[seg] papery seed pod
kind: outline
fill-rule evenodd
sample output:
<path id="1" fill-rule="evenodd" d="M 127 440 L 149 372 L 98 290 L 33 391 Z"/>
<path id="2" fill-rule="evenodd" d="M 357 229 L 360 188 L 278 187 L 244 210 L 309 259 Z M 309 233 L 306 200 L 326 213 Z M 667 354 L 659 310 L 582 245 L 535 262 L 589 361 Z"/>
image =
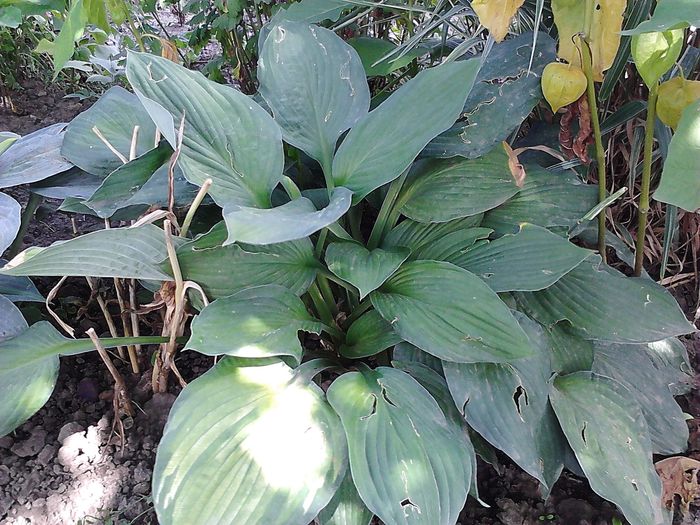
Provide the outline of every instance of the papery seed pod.
<path id="1" fill-rule="evenodd" d="M 584 72 L 576 66 L 557 62 L 554 62 L 547 65 L 544 69 L 541 82 L 544 96 L 547 101 L 555 114 L 559 109 L 572 103 L 579 99 L 585 91 L 587 86 L 587 80 Z"/>
<path id="2" fill-rule="evenodd" d="M 677 127 L 684 109 L 696 100 L 700 99 L 700 81 L 687 80 L 679 76 L 671 79 L 663 83 L 659 86 L 657 106 L 657 115 L 662 122 L 675 130 Z"/>

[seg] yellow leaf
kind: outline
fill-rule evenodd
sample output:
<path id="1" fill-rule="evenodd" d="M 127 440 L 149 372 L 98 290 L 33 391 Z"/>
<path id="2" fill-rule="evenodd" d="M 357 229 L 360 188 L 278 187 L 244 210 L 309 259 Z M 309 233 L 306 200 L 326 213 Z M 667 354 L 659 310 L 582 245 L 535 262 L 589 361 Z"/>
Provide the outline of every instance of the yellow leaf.
<path id="1" fill-rule="evenodd" d="M 659 85 L 657 105 L 657 115 L 662 122 L 675 130 L 677 127 L 684 109 L 700 98 L 700 81 L 687 80 L 680 77 L 675 77 Z"/>
<path id="2" fill-rule="evenodd" d="M 667 508 L 673 509 L 674 501 L 677 494 L 680 498 L 680 509 L 683 514 L 688 512 L 690 503 L 696 498 L 700 496 L 700 486 L 697 481 L 697 475 L 700 470 L 700 462 L 686 457 L 679 456 L 667 458 L 654 464 L 662 482 L 663 490 L 662 499 Z"/>
<path id="3" fill-rule="evenodd" d="M 587 84 L 587 80 L 585 74 L 579 67 L 569 64 L 553 62 L 547 65 L 543 72 L 541 81 L 543 93 L 545 98 L 555 114 L 562 107 L 566 106 L 578 100 L 586 90 Z"/>
<path id="4" fill-rule="evenodd" d="M 508 28 L 511 21 L 517 11 L 523 4 L 525 0 L 472 0 L 471 4 L 473 9 L 479 17 L 481 24 L 487 28 L 497 43 L 501 42 L 507 34 Z"/>
<path id="5" fill-rule="evenodd" d="M 581 68 L 582 64 L 580 51 L 574 41 L 574 36 L 578 34 L 586 34 L 587 25 L 591 26 L 588 40 L 591 47 L 593 63 L 594 80 L 599 82 L 603 81 L 603 73 L 611 67 L 620 44 L 623 15 L 627 4 L 627 0 L 597 0 L 590 2 L 583 0 L 552 0 L 552 9 L 559 34 L 558 56 L 571 64 Z M 592 13 L 586 13 L 588 5 L 592 6 Z"/>

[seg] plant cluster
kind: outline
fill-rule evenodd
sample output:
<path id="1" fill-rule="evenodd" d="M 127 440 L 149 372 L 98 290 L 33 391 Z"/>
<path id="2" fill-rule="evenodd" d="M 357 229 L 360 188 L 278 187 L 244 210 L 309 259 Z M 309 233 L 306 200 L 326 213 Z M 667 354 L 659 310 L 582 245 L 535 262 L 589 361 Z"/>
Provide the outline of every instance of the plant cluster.
<path id="1" fill-rule="evenodd" d="M 131 51 L 125 73 L 133 93 L 115 86 L 74 121 L 0 143 L 0 188 L 29 183 L 32 195 L 64 198 L 62 209 L 130 223 L 17 254 L 0 271 L 0 434 L 10 433 L 46 403 L 56 381 L 59 357 L 96 350 L 111 364 L 104 347 L 126 347 L 134 371 L 139 369 L 138 345 L 159 344 L 153 360 L 152 390 L 164 391 L 174 376 L 184 387 L 171 412 L 157 454 L 153 482 L 153 501 L 161 523 L 369 524 L 374 515 L 387 524 L 455 524 L 470 494 L 478 500 L 476 456 L 492 463 L 498 449 L 539 482 L 545 498 L 565 468 L 586 477 L 595 491 L 617 505 L 632 525 L 670 523 L 651 455 L 684 452 L 689 432 L 675 396 L 687 391 L 689 361 L 679 336 L 695 331 L 670 293 L 647 277 L 631 278 L 605 264 L 605 208 L 617 197 L 583 181 L 568 165 L 539 165 L 537 153 L 509 141 L 545 95 L 555 111 L 576 101 L 588 90 L 599 173 L 605 172 L 594 90 L 616 55 L 590 31 L 589 17 L 601 17 L 593 3 L 552 2 L 561 41 L 533 32 L 504 40 L 511 19 L 521 3 L 472 2 L 496 40 L 477 56 L 471 46 L 459 46 L 445 59 L 422 49 L 405 61 L 386 61 L 381 76 L 402 67 L 417 70 L 416 56 L 426 56 L 431 65 L 374 99 L 366 79 L 386 56 L 363 62 L 360 53 L 377 42 L 347 42 L 328 29 L 280 14 L 259 31 L 255 97 L 219 84 L 164 57 Z M 29 276 L 75 277 L 113 279 L 124 300 L 124 337 L 66 338 L 46 320 L 28 326 L 14 302 L 38 300 Z M 693 83 L 672 79 L 663 89 L 687 95 L 688 107 L 658 104 L 666 122 L 676 125 L 659 193 L 680 206 L 700 207 L 687 189 L 699 186 L 682 171 L 697 159 L 698 104 Z M 653 118 L 656 87 L 678 57 L 680 28 L 699 22 L 664 0 L 652 19 L 633 30 L 632 55 L 651 92 L 649 111 Z M 155 292 L 164 321 L 161 335 L 139 336 L 135 291 L 140 287 Z M 179 348 L 222 359 L 205 374 L 186 385 L 177 368 Z M 17 202 L 0 193 L 1 251 L 10 246 L 22 224 Z M 116 375 L 115 417 L 129 405 Z M 610 19 L 621 24 L 624 1 Z"/>

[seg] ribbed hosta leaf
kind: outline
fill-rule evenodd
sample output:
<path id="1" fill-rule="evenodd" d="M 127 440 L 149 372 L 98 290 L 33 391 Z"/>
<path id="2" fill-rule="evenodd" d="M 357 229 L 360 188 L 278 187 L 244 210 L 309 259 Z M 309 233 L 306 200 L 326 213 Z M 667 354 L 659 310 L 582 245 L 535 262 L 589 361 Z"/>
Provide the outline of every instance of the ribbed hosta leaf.
<path id="1" fill-rule="evenodd" d="M 339 349 L 340 354 L 345 357 L 355 359 L 375 355 L 390 347 L 402 341 L 401 337 L 395 333 L 391 325 L 374 310 L 372 310 L 364 314 L 350 325 L 348 329 L 345 342 Z"/>
<path id="2" fill-rule="evenodd" d="M 504 236 L 466 251 L 462 250 L 444 259 L 473 273 L 481 278 L 496 292 L 517 291 L 535 291 L 549 287 L 591 255 L 591 251 L 580 248 L 561 237 L 539 226 L 523 224 L 517 234 Z"/>
<path id="3" fill-rule="evenodd" d="M 14 302 L 44 302 L 44 297 L 39 293 L 34 284 L 28 277 L 19 277 L 0 275 L 0 295 L 4 296 Z M 0 266 L 4 264 L 4 260 L 0 260 Z"/>
<path id="4" fill-rule="evenodd" d="M 388 233 L 382 244 L 383 248 L 401 246 L 411 249 L 410 260 L 429 259 L 433 257 L 422 257 L 423 253 L 437 252 L 431 247 L 442 243 L 446 237 L 454 236 L 454 242 L 447 242 L 451 246 L 457 243 L 463 249 L 467 249 L 480 240 L 488 237 L 492 230 L 483 228 L 476 228 L 481 221 L 482 215 L 475 216 L 442 223 L 423 224 L 409 219 L 402 222 Z"/>
<path id="5" fill-rule="evenodd" d="M 652 360 L 651 349 L 646 345 L 616 344 L 605 344 L 600 342 L 595 345 L 595 355 L 592 371 L 598 374 L 612 378 L 628 388 L 639 405 L 648 425 L 654 453 L 669 455 L 683 452 L 687 449 L 688 427 L 681 409 L 674 399 L 670 387 L 672 377 L 676 382 L 682 378 L 682 372 L 674 367 L 663 366 L 660 362 Z M 665 345 L 671 352 L 674 346 L 670 340 L 655 342 L 650 345 Z"/>
<path id="6" fill-rule="evenodd" d="M 339 418 L 328 405 L 320 388 L 295 377 L 294 371 L 277 359 L 245 360 L 226 358 L 214 368 L 188 385 L 179 396 L 171 412 L 157 453 L 153 479 L 153 500 L 160 522 L 174 525 L 200 523 L 211 525 L 235 524 L 266 525 L 308 524 L 328 504 L 342 480 L 347 468 L 346 441 Z"/>
<path id="7" fill-rule="evenodd" d="M 548 288 L 538 292 L 515 294 L 516 300 L 526 313 L 546 325 L 552 325 L 559 321 L 567 320 L 573 325 L 574 333 L 583 338 L 616 342 L 644 343 L 693 332 L 694 328 L 687 320 L 674 298 L 661 286 L 650 280 L 642 278 L 629 278 L 609 268 L 599 268 L 597 264 L 586 261 Z"/>
<path id="8" fill-rule="evenodd" d="M 64 140 L 64 132 L 65 124 L 59 123 L 39 130 L 18 139 L 0 156 L 0 188 L 3 188 L 40 181 L 44 179 L 67 170 L 73 165 L 61 156 L 61 146 Z"/>
<path id="9" fill-rule="evenodd" d="M 3 193 L 0 193 L 0 255 L 9 247 L 15 238 L 19 229 L 21 220 L 21 205 L 11 197 Z"/>
<path id="10" fill-rule="evenodd" d="M 581 371 L 590 371 L 593 365 L 594 351 L 594 346 L 592 341 L 580 337 L 574 334 L 567 322 L 561 322 L 552 326 L 544 327 L 545 332 L 551 352 L 552 371 L 561 374 L 566 374 Z"/>
<path id="11" fill-rule="evenodd" d="M 238 357 L 251 358 L 282 356 L 291 356 L 300 364 L 302 355 L 302 347 L 298 337 L 298 331 L 302 330 L 319 334 L 326 327 L 310 315 L 302 301 L 289 289 L 276 285 L 269 285 L 246 289 L 231 296 L 218 299 L 205 307 L 192 323 L 191 328 L 192 334 L 185 348 L 209 355 L 219 355 L 224 354 Z"/>
<path id="12" fill-rule="evenodd" d="M 486 156 L 471 160 L 458 157 L 451 159 L 425 159 L 415 164 L 404 187 L 397 203 L 402 213 L 413 220 L 426 223 L 441 222 L 476 215 L 499 206 L 520 191 L 508 167 L 508 158 L 502 147 L 498 147 Z"/>
<path id="13" fill-rule="evenodd" d="M 402 371 L 386 367 L 381 367 L 373 371 L 366 368 L 361 372 L 346 373 L 334 381 L 328 391 L 328 398 L 331 405 L 340 416 L 348 441 L 351 470 L 358 492 L 369 509 L 388 525 L 406 524 L 451 525 L 455 523 L 466 500 L 472 474 L 471 445 L 459 425 L 444 415 L 437 402 L 418 382 Z"/>
<path id="14" fill-rule="evenodd" d="M 479 61 L 473 61 L 447 63 L 422 71 L 396 91 L 385 101 L 356 124 L 343 141 L 333 161 L 332 173 L 336 185 L 346 187 L 353 191 L 355 203 L 375 189 L 397 178 L 411 163 L 430 140 L 453 124 L 458 117 L 471 88 L 479 66 Z M 435 90 L 436 85 L 440 85 L 440 90 Z"/>
<path id="15" fill-rule="evenodd" d="M 208 297 L 214 299 L 231 295 L 247 288 L 266 285 L 277 285 L 284 286 L 300 296 L 307 290 L 315 278 L 317 270 L 317 264 L 313 255 L 313 245 L 309 239 L 305 239 L 263 246 L 243 245 L 234 244 L 222 246 L 227 234 L 224 226 L 221 222 L 211 232 L 197 240 L 182 246 L 178 251 L 178 259 L 184 278 L 196 282 L 202 286 Z M 162 267 L 170 268 L 166 261 Z"/>
<path id="16" fill-rule="evenodd" d="M 369 525 L 373 517 L 373 513 L 369 511 L 360 497 L 352 479 L 350 469 L 347 469 L 346 475 L 336 493 L 328 504 L 319 514 L 317 518 L 319 525 Z"/>
<path id="17" fill-rule="evenodd" d="M 347 212 L 352 202 L 352 193 L 345 188 L 336 188 L 333 192 L 328 206 L 320 210 L 306 197 L 297 198 L 281 206 L 265 209 L 232 205 L 225 207 L 223 215 L 229 234 L 226 244 L 241 242 L 258 245 L 264 245 L 296 240 L 305 238 L 335 222 Z"/>
<path id="18" fill-rule="evenodd" d="M 597 202 L 597 187 L 592 185 L 584 185 L 572 175 L 549 172 L 535 165 L 526 165 L 527 174 L 523 187 L 519 193 L 504 204 L 486 213 L 481 226 L 494 229 L 498 233 L 512 233 L 520 223 L 526 222 L 548 228 L 555 227 L 573 227 Z"/>
<path id="19" fill-rule="evenodd" d="M 235 89 L 210 81 L 199 72 L 191 71 L 168 60 L 149 54 L 131 52 L 127 60 L 127 76 L 133 88 L 142 95 L 155 101 L 172 114 L 177 127 L 184 115 L 185 119 L 183 147 L 179 162 L 186 178 L 192 183 L 200 186 L 208 177 L 214 181 L 209 193 L 220 206 L 229 205 L 270 207 L 270 193 L 282 178 L 283 155 L 280 129 L 268 114 L 250 98 Z"/>
<path id="20" fill-rule="evenodd" d="M 438 358 L 421 350 L 412 344 L 405 342 L 401 342 L 394 347 L 393 354 L 393 360 L 403 362 L 416 362 L 427 366 L 442 376 L 444 376 L 442 361 Z"/>
<path id="21" fill-rule="evenodd" d="M 406 264 L 378 290 L 369 295 L 373 305 L 403 339 L 442 359 L 457 362 L 505 362 L 532 354 L 533 349 L 528 339 L 506 306 L 490 288 L 474 275 L 449 263 L 432 261 L 417 261 Z"/>
<path id="22" fill-rule="evenodd" d="M 258 71 L 260 83 L 260 92 L 272 110 L 276 121 L 282 129 L 287 142 L 301 149 L 326 167 L 330 167 L 337 140 L 344 131 L 350 128 L 369 111 L 370 94 L 362 64 L 356 51 L 330 30 L 301 23 L 282 21 L 272 29 L 262 49 Z"/>
<path id="23" fill-rule="evenodd" d="M 471 364 L 443 362 L 446 379 L 454 401 L 471 427 L 490 443 L 507 454 L 524 470 L 542 482 L 545 492 L 549 492 L 562 471 L 565 451 L 565 442 L 548 402 L 548 381 L 551 373 L 550 356 L 543 334 L 537 324 L 518 313 L 518 319 L 528 334 L 537 351 L 533 356 L 507 364 L 477 363 Z"/>
<path id="24" fill-rule="evenodd" d="M 60 153 L 72 163 L 87 172 L 103 178 L 124 164 L 119 157 L 115 155 L 94 130 L 95 128 L 124 158 L 129 159 L 134 129 L 138 125 L 136 155 L 140 156 L 156 146 L 156 127 L 147 114 L 137 96 L 118 86 L 114 86 L 98 99 L 96 103 L 73 119 L 67 128 Z"/>
<path id="25" fill-rule="evenodd" d="M 112 277 L 160 280 L 173 280 L 169 274 L 160 269 L 159 265 L 167 256 L 164 231 L 152 224 L 138 227 L 96 231 L 68 241 L 60 241 L 46 248 L 31 248 L 20 254 L 1 269 L 0 273 L 18 276 L 79 276 Z"/>
<path id="26" fill-rule="evenodd" d="M 410 251 L 405 248 L 380 249 L 378 248 L 371 251 L 360 245 L 350 242 L 343 243 L 331 243 L 326 250 L 325 259 L 329 270 L 337 276 L 355 286 L 360 291 L 360 299 L 362 299 L 369 293 L 381 286 L 400 266 L 408 258 Z"/>
<path id="27" fill-rule="evenodd" d="M 551 401 L 562 428 L 593 490 L 619 506 L 629 521 L 635 525 L 656 525 L 668 522 L 663 517 L 661 495 L 661 482 L 652 464 L 652 448 L 645 420 L 639 407 L 629 390 L 612 379 L 589 372 L 579 372 L 556 378 L 550 392 Z"/>

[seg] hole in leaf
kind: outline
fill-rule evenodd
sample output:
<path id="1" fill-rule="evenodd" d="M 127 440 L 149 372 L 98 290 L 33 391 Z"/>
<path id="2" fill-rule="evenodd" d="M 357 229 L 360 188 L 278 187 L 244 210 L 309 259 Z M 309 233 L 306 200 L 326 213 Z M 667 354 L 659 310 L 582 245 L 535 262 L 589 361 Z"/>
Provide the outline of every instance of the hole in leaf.
<path id="1" fill-rule="evenodd" d="M 514 392 L 513 399 L 519 414 L 522 414 L 522 410 L 523 406 L 521 404 L 521 400 L 525 405 L 529 404 L 527 393 L 523 387 L 519 385 Z"/>
<path id="2" fill-rule="evenodd" d="M 364 416 L 361 416 L 360 420 L 366 420 L 370 418 L 372 416 L 376 414 L 377 402 L 378 401 L 376 395 L 372 394 L 371 394 L 373 401 L 371 411 L 370 413 Z"/>
<path id="3" fill-rule="evenodd" d="M 601 5 L 599 4 L 596 5 L 596 9 L 597 11 L 601 10 Z"/>
<path id="4" fill-rule="evenodd" d="M 384 388 L 381 389 L 383 399 L 389 404 L 392 406 L 396 407 L 395 403 L 392 402 L 387 395 L 386 389 Z M 375 397 L 375 401 L 376 403 L 376 399 Z"/>
<path id="5" fill-rule="evenodd" d="M 417 510 L 419 510 L 419 507 L 412 502 L 411 503 L 410 499 L 406 498 L 400 503 L 403 508 L 407 507 L 411 507 Z"/>
<path id="6" fill-rule="evenodd" d="M 586 433 L 587 427 L 587 423 L 588 422 L 584 421 L 583 426 L 581 430 L 581 437 L 585 445 L 586 443 L 587 445 L 587 441 L 585 433 Z"/>

